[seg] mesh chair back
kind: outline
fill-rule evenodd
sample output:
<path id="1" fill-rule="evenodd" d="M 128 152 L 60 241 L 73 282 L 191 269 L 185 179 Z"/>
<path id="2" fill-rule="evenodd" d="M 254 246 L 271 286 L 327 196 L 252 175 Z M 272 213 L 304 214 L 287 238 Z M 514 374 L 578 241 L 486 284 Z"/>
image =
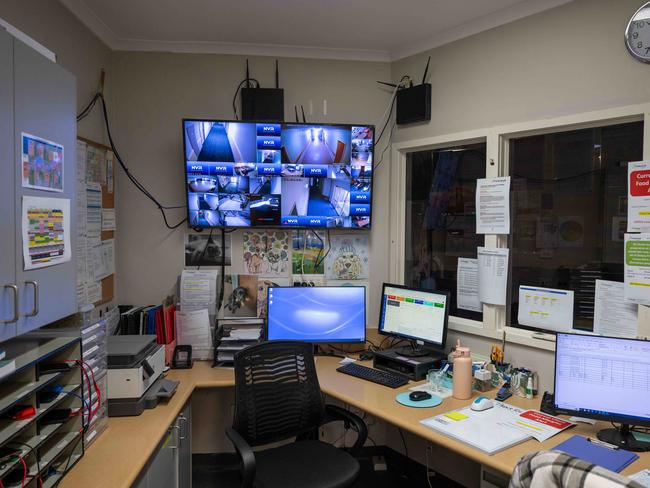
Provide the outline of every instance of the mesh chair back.
<path id="1" fill-rule="evenodd" d="M 234 355 L 235 382 L 235 410 L 233 428 L 242 435 L 251 446 L 262 445 L 290 438 L 312 430 L 320 425 L 325 415 L 324 404 L 315 367 L 313 353 L 313 345 L 300 342 L 279 341 L 264 343 L 247 348 Z"/>

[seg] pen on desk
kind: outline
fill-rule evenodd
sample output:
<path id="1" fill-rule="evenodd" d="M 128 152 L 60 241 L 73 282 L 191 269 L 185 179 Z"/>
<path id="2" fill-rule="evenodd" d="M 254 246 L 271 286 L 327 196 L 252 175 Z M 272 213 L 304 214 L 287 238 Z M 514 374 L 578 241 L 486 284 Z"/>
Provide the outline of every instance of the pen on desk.
<path id="1" fill-rule="evenodd" d="M 619 450 L 619 447 L 615 445 L 595 439 L 591 438 L 588 437 L 587 439 L 590 443 L 614 450 Z"/>

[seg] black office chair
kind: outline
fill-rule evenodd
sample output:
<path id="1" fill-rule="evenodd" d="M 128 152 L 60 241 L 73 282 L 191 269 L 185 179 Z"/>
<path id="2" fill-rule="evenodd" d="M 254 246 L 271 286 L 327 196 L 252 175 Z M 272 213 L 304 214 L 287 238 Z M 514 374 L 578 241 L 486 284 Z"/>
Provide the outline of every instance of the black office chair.
<path id="1" fill-rule="evenodd" d="M 234 357 L 235 379 L 235 409 L 233 427 L 225 430 L 240 457 L 243 488 L 339 488 L 352 486 L 359 474 L 359 464 L 354 457 L 367 440 L 367 427 L 360 417 L 342 408 L 324 403 L 317 376 L 313 355 L 313 345 L 299 342 L 279 341 L 259 344 L 238 352 Z M 357 440 L 348 452 L 318 440 L 318 427 L 333 421 L 342 421 L 357 432 Z M 278 447 L 253 451 L 253 447 L 263 446 L 296 437 L 295 441 Z"/>

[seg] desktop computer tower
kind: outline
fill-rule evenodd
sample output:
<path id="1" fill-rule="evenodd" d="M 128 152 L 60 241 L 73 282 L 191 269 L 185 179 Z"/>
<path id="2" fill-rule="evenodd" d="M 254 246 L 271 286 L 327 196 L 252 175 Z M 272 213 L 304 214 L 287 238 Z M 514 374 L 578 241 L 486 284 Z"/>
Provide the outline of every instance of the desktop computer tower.
<path id="1" fill-rule="evenodd" d="M 374 368 L 405 376 L 414 381 L 419 381 L 425 379 L 429 370 L 439 368 L 442 359 L 446 358 L 444 352 L 431 351 L 429 355 L 423 356 L 409 357 L 402 355 L 400 348 L 381 351 L 376 351 L 374 356 L 373 365 Z"/>

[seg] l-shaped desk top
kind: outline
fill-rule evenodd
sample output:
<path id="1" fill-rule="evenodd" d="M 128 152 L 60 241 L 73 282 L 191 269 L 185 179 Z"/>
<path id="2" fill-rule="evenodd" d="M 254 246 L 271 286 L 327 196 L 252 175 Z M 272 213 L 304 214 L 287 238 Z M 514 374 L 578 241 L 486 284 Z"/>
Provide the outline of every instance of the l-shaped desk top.
<path id="1" fill-rule="evenodd" d="M 217 388 L 234 386 L 234 375 L 232 369 L 220 368 L 213 369 L 209 362 L 195 362 L 194 367 L 188 370 L 171 370 L 167 378 L 181 381 L 176 394 L 167 402 L 136 417 L 109 418 L 108 428 L 88 450 L 84 456 L 65 477 L 60 486 L 64 488 L 91 486 L 98 488 L 109 488 L 129 487 L 134 483 L 166 432 L 196 388 Z M 336 372 L 339 362 L 337 357 L 317 357 L 316 362 L 321 389 L 326 394 L 436 444 L 442 445 L 459 454 L 498 471 L 509 475 L 521 457 L 527 453 L 551 448 L 574 434 L 595 436 L 596 431 L 610 424 L 599 423 L 595 426 L 580 424 L 542 443 L 535 440 L 529 440 L 491 456 L 469 446 L 438 433 L 420 424 L 420 420 L 451 410 L 468 405 L 470 401 L 447 398 L 439 407 L 420 409 L 405 407 L 394 401 L 397 392 L 406 391 L 412 384 L 395 390 Z M 628 474 L 650 467 L 650 453 L 642 453 L 639 460 L 627 467 L 623 474 Z M 524 408 L 539 409 L 540 398 L 530 400 L 513 397 L 506 402 Z"/>

